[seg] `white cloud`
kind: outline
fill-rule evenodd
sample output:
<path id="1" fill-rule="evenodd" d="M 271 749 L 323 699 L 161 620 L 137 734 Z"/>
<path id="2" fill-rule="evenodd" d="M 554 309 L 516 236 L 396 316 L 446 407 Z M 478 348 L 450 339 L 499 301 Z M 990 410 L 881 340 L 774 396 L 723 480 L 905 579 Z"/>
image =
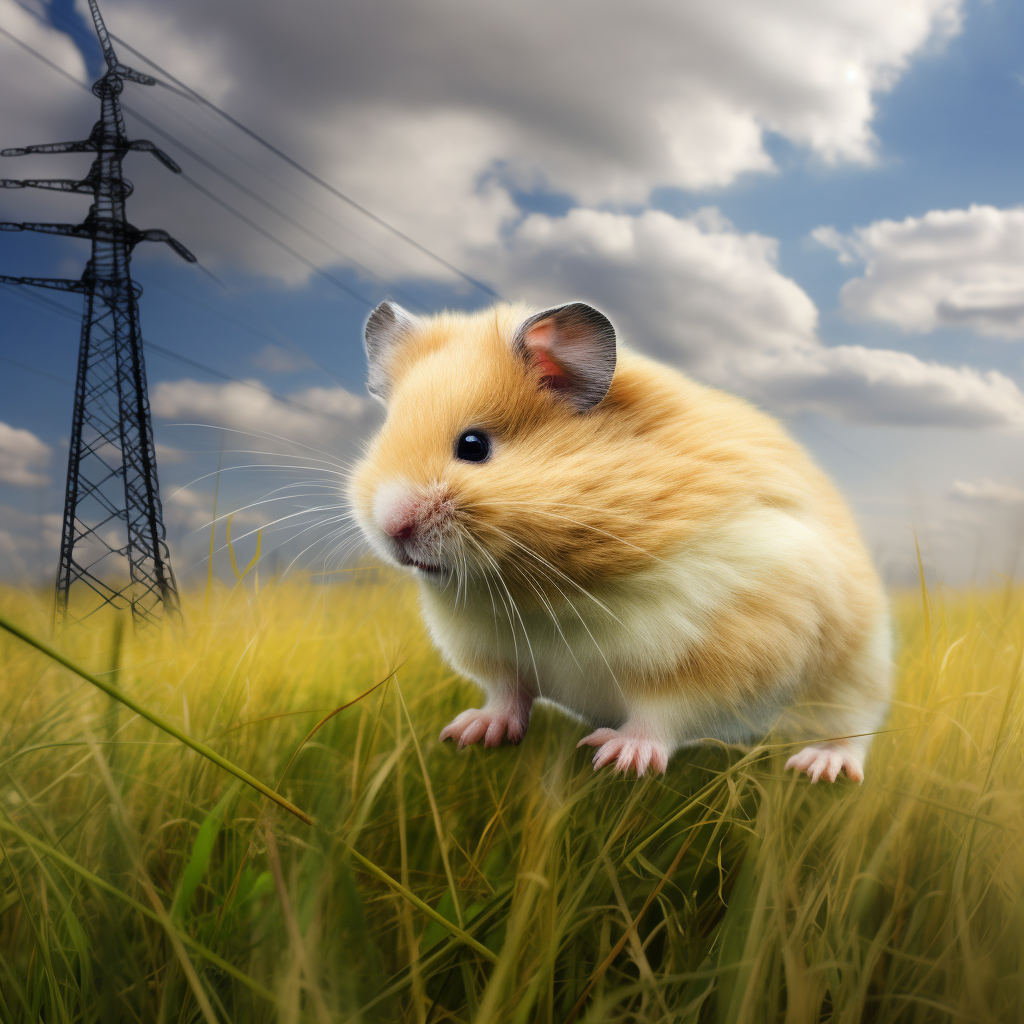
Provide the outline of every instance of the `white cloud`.
<path id="1" fill-rule="evenodd" d="M 845 283 L 841 293 L 842 308 L 853 318 L 889 322 L 908 332 L 928 332 L 940 327 L 966 327 L 982 334 L 1010 339 L 1024 338 L 1024 208 L 1001 209 L 974 204 L 967 209 L 933 210 L 920 217 L 909 217 L 901 221 L 881 220 L 844 236 L 831 227 L 818 228 L 813 234 L 818 241 L 838 252 L 842 263 L 864 263 L 864 275 Z"/>
<path id="2" fill-rule="evenodd" d="M 948 495 L 957 500 L 968 502 L 1007 506 L 1024 506 L 1024 489 L 1013 485 L 997 482 L 990 479 L 983 479 L 976 482 L 957 480 L 953 482 Z"/>
<path id="3" fill-rule="evenodd" d="M 870 162 L 876 157 L 872 123 L 877 95 L 891 88 L 917 53 L 959 31 L 962 0 L 904 0 L 895 12 L 890 1 L 736 0 L 713 4 L 681 4 L 671 0 L 639 0 L 635 3 L 527 0 L 514 6 L 454 0 L 428 5 L 407 0 L 341 6 L 318 0 L 288 5 L 110 0 L 103 9 L 110 28 L 365 204 L 457 263 L 468 249 L 494 240 L 518 214 L 505 182 L 566 193 L 581 205 L 646 201 L 655 187 L 721 188 L 745 174 L 773 171 L 764 136 L 777 133 L 827 163 Z M 328 241 L 325 248 L 239 195 L 180 153 L 185 168 L 317 261 L 358 262 L 387 277 L 446 273 L 388 237 L 195 106 L 159 90 L 128 86 L 124 99 L 263 193 L 272 179 L 274 200 Z M 254 269 L 292 283 L 306 280 L 309 270 L 169 176 L 150 159 L 131 157 L 133 219 L 173 228 L 206 261 Z M 40 65 L 8 70 L 6 51 L 0 65 L 0 89 L 23 100 L 23 81 L 42 82 L 65 98 L 73 91 Z M 34 109 L 31 122 L 45 139 L 68 135 L 53 124 L 57 102 Z M 67 43 L 61 35 L 34 27 L 46 54 Z M 82 97 L 90 112 L 76 122 L 84 134 L 95 107 Z M 0 120 L 0 134 L 11 137 L 11 122 Z"/>
<path id="4" fill-rule="evenodd" d="M 51 513 L 40 515 L 28 513 L 9 505 L 0 505 L 0 520 L 3 524 L 0 534 L 0 579 L 24 579 L 39 583 L 44 577 L 51 586 L 55 572 L 61 536 L 62 515 Z"/>
<path id="5" fill-rule="evenodd" d="M 170 491 L 164 499 L 164 516 L 169 527 L 183 528 L 193 532 L 210 529 L 213 512 L 213 492 L 206 493 L 187 486 Z M 218 509 L 218 533 L 223 535 L 225 522 L 230 515 L 233 533 L 237 539 L 242 528 L 260 528 L 266 525 L 268 515 L 261 509 L 245 509 L 233 512 L 221 504 Z"/>
<path id="6" fill-rule="evenodd" d="M 969 366 L 956 367 L 920 359 L 907 352 L 850 345 L 828 347 L 819 344 L 803 351 L 758 354 L 737 367 L 750 392 L 763 394 L 769 402 L 791 410 L 810 409 L 836 418 L 855 422 L 913 426 L 936 426 L 954 428 L 1024 430 L 1024 396 L 1015 382 L 997 371 L 982 371 Z"/>
<path id="7" fill-rule="evenodd" d="M 34 144 L 86 138 L 97 115 L 98 101 L 41 64 L 35 57 L 5 37 L 0 37 L 0 90 L 6 99 L 0 106 L 0 149 Z M 85 66 L 78 50 L 67 36 L 49 29 L 11 0 L 0 0 L 0 22 L 6 30 L 78 80 L 85 81 Z M 2 158 L 3 176 L 12 178 L 65 177 L 80 171 L 83 177 L 90 163 L 90 154 L 55 156 L 25 156 L 13 159 Z M 34 189 L 12 190 L 0 190 L 0 219 L 22 221 L 53 219 L 54 195 Z M 87 199 L 64 198 L 64 204 L 76 204 L 83 217 L 88 207 Z"/>
<path id="8" fill-rule="evenodd" d="M 490 256 L 496 276 L 508 290 L 527 291 L 532 301 L 553 302 L 581 296 L 614 313 L 626 336 L 674 361 L 705 370 L 718 367 L 738 352 L 810 344 L 815 338 L 818 311 L 804 291 L 776 268 L 777 242 L 756 233 L 739 234 L 716 210 L 704 210 L 689 218 L 677 218 L 661 211 L 647 211 L 637 216 L 577 208 L 561 218 L 535 214 L 526 219 L 507 243 Z"/>
<path id="9" fill-rule="evenodd" d="M 314 388 L 291 394 L 287 403 L 274 396 L 257 380 L 219 384 L 182 380 L 158 383 L 151 391 L 151 406 L 154 414 L 162 418 L 302 441 L 316 437 L 361 433 L 374 414 L 376 406 L 370 399 L 353 395 L 341 388 Z"/>
<path id="10" fill-rule="evenodd" d="M 752 395 L 780 411 L 816 410 L 841 419 L 873 423 L 1024 429 L 1024 396 L 1014 382 L 1001 373 L 924 361 L 906 352 L 855 346 L 824 346 L 817 335 L 817 308 L 797 284 L 778 271 L 775 241 L 754 233 L 740 233 L 712 209 L 688 218 L 677 218 L 655 210 L 636 216 L 576 208 L 562 218 L 535 214 L 524 221 L 506 244 L 481 255 L 502 285 L 543 304 L 581 297 L 610 314 L 624 339 L 711 382 Z"/>
<path id="11" fill-rule="evenodd" d="M 829 163 L 872 161 L 874 97 L 894 84 L 915 54 L 959 30 L 960 0 L 865 0 L 857 4 L 794 0 L 768 5 L 755 0 L 700 5 L 644 0 L 638 4 L 483 5 L 453 0 L 432 9 L 404 0 L 348 8 L 307 0 L 302 8 L 185 1 L 172 7 L 145 0 L 110 0 L 107 23 L 326 177 L 409 233 L 513 296 L 542 302 L 584 297 L 611 313 L 627 338 L 707 379 L 752 394 L 779 409 L 826 408 L 836 416 L 871 422 L 1017 427 L 1024 421 L 1024 399 L 1013 382 L 997 373 L 924 362 L 908 354 L 849 346 L 828 349 L 818 338 L 817 309 L 804 291 L 778 270 L 775 239 L 735 230 L 711 210 L 685 219 L 650 210 L 634 215 L 593 208 L 599 204 L 646 201 L 656 186 L 723 187 L 744 173 L 772 171 L 763 136 L 774 131 Z M 237 194 L 231 200 L 314 260 L 390 277 L 451 277 L 233 134 L 216 160 L 324 238 L 321 244 Z M 212 207 L 152 162 L 135 158 L 132 215 L 139 223 L 167 224 L 207 262 L 230 264 L 299 284 L 310 271 Z M 260 386 L 177 381 L 153 389 L 157 415 L 283 435 L 317 436 L 341 419 L 357 429 L 363 400 L 326 388 L 291 396 L 314 412 L 278 401 Z M 130 100 L 204 152 L 211 152 L 207 115 L 158 91 L 131 87 Z M 579 206 L 564 217 L 519 215 L 508 182 L 567 193 Z M 227 187 L 182 158 L 188 169 L 223 193 Z M 166 115 L 168 102 L 183 116 L 174 123 Z"/>
<path id="12" fill-rule="evenodd" d="M 0 481 L 22 487 L 44 486 L 49 483 L 49 479 L 45 474 L 38 471 L 38 467 L 45 467 L 49 462 L 51 455 L 50 447 L 28 430 L 15 428 L 0 421 Z"/>

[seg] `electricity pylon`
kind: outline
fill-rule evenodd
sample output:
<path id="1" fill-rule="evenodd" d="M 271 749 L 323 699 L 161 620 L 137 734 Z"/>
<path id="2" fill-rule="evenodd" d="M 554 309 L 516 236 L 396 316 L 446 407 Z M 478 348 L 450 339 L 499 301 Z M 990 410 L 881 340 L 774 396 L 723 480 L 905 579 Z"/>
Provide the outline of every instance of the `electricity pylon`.
<path id="1" fill-rule="evenodd" d="M 127 139 L 119 99 L 125 81 L 154 86 L 157 80 L 119 63 L 95 0 L 88 1 L 107 67 L 106 72 L 91 88 L 101 102 L 101 115 L 87 140 L 3 149 L 2 156 L 91 152 L 97 155 L 85 179 L 0 179 L 2 188 L 37 188 L 94 195 L 88 214 L 81 224 L 0 223 L 0 231 L 31 231 L 91 239 L 91 256 L 80 280 L 0 276 L 2 283 L 30 285 L 84 294 L 84 300 L 55 607 L 57 621 L 81 620 L 105 605 L 130 606 L 136 626 L 158 620 L 163 612 L 178 613 L 178 596 L 165 539 L 138 310 L 141 287 L 131 280 L 129 266 L 132 250 L 141 241 L 164 241 L 189 263 L 197 259 L 163 229 L 140 230 L 126 221 L 125 202 L 133 189 L 122 173 L 122 160 L 130 150 L 149 151 L 174 174 L 182 169 L 150 141 Z M 92 591 L 76 588 L 76 601 L 69 603 L 71 588 L 78 580 Z"/>

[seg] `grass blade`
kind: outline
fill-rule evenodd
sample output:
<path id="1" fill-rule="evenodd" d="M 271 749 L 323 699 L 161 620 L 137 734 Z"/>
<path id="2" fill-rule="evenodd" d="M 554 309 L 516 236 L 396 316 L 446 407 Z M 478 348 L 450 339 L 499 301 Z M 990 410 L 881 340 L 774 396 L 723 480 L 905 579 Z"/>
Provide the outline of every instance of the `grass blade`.
<path id="1" fill-rule="evenodd" d="M 163 716 L 144 707 L 115 686 L 81 668 L 60 652 L 32 635 L 0 614 L 0 628 L 4 629 L 101 690 L 145 719 L 256 790 L 307 824 L 314 825 L 314 820 L 309 815 L 265 784 L 231 762 L 202 742 L 193 738 Z"/>

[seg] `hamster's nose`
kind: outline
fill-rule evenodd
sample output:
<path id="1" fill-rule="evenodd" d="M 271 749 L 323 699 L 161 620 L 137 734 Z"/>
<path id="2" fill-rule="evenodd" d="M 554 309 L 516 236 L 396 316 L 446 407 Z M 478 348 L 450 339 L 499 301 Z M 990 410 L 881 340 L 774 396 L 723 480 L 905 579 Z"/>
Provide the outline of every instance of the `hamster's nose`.
<path id="1" fill-rule="evenodd" d="M 382 519 L 381 526 L 388 535 L 397 540 L 404 541 L 411 539 L 415 534 L 417 529 L 419 516 L 419 507 L 414 501 L 399 501 L 387 510 Z"/>
<path id="2" fill-rule="evenodd" d="M 415 530 L 414 524 L 410 523 L 389 531 L 389 532 L 392 537 L 398 540 L 407 540 L 412 536 Z"/>

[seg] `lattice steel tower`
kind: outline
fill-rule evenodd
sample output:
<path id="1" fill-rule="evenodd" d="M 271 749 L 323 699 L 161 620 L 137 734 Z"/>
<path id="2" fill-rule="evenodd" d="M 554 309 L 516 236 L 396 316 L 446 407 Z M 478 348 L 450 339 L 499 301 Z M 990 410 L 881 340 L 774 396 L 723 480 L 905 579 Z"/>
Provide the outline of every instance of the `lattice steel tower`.
<path id="1" fill-rule="evenodd" d="M 126 67 L 117 59 L 96 1 L 88 0 L 108 69 L 92 87 L 103 111 L 87 140 L 4 149 L 2 155 L 94 152 L 96 157 L 85 179 L 0 180 L 4 188 L 32 187 L 93 195 L 93 202 L 82 224 L 0 223 L 0 231 L 26 230 L 91 239 L 91 257 L 80 280 L 0 276 L 0 281 L 82 293 L 84 301 L 56 597 L 57 621 L 84 618 L 105 605 L 130 606 L 136 626 L 178 610 L 178 597 L 165 539 L 138 311 L 141 288 L 130 279 L 129 264 L 133 247 L 142 240 L 165 242 L 189 263 L 196 258 L 162 229 L 138 230 L 126 220 L 125 202 L 133 187 L 122 175 L 122 160 L 130 150 L 150 151 L 172 172 L 181 173 L 177 163 L 147 140 L 127 140 L 119 100 L 125 80 L 155 86 L 156 79 Z M 90 588 L 76 587 L 75 601 L 68 602 L 76 580 Z"/>

